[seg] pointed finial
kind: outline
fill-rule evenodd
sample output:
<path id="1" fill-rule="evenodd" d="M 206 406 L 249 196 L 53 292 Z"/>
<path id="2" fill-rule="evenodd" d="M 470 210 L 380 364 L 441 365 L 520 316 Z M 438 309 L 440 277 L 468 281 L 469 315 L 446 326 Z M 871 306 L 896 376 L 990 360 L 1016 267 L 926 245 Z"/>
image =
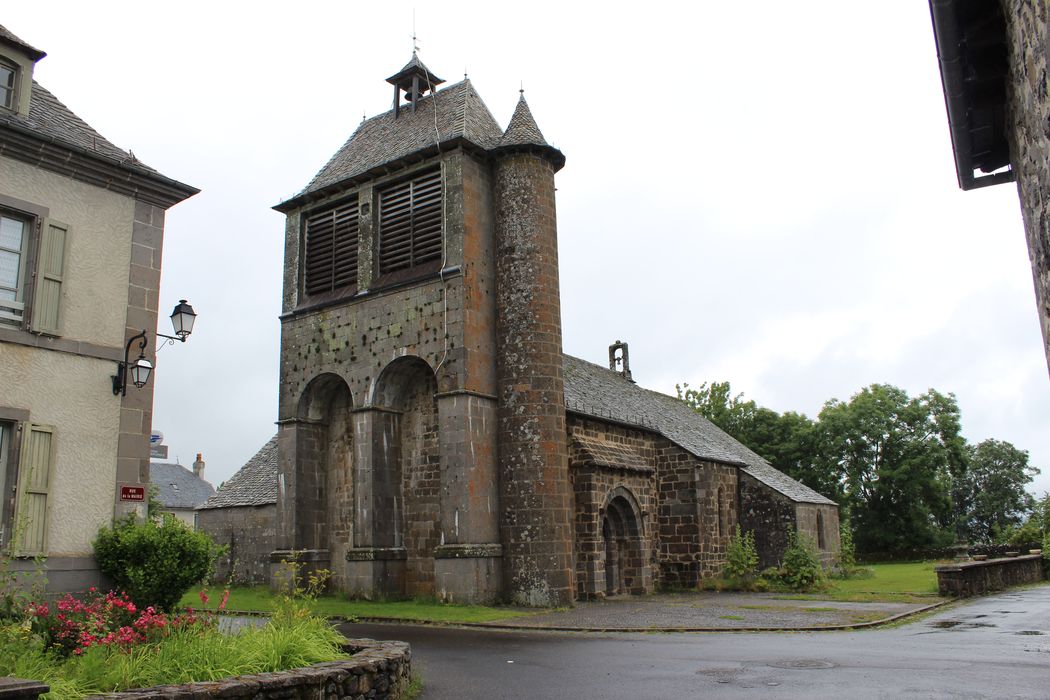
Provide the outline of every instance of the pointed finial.
<path id="1" fill-rule="evenodd" d="M 523 81 L 524 80 L 520 81 L 520 85 L 519 94 L 523 96 L 524 92 Z"/>
<path id="2" fill-rule="evenodd" d="M 416 23 L 415 8 L 413 8 L 412 15 L 412 32 L 413 30 L 412 38 L 413 56 L 415 56 L 418 50 L 418 45 L 416 33 Z"/>

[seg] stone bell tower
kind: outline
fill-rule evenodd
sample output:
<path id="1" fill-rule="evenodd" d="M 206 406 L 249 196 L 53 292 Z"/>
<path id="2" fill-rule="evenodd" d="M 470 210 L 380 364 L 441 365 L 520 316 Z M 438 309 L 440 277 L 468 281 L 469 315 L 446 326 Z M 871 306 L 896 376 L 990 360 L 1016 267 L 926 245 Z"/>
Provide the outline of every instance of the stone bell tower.
<path id="1" fill-rule="evenodd" d="M 493 152 L 494 159 L 497 289 L 497 324 L 498 449 L 500 469 L 501 526 L 505 591 L 514 603 L 529 605 L 564 605 L 572 602 L 573 582 L 572 543 L 573 501 L 569 477 L 563 371 L 554 175 L 565 163 L 564 155 L 545 141 L 522 95 L 506 131 Z"/>

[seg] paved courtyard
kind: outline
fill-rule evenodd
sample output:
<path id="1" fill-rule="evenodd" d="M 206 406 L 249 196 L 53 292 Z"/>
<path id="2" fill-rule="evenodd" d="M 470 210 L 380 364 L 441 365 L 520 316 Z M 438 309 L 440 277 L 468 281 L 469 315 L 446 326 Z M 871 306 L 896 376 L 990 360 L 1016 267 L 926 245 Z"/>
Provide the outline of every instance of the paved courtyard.
<path id="1" fill-rule="evenodd" d="M 849 602 L 792 599 L 781 594 L 765 593 L 692 592 L 688 593 L 617 597 L 599 602 L 582 602 L 570 609 L 524 618 L 514 618 L 505 622 L 516 627 L 574 630 L 622 631 L 746 629 L 803 629 L 863 624 L 919 610 L 943 600 L 934 596 L 917 603 Z"/>
<path id="2" fill-rule="evenodd" d="M 626 700 L 640 698 L 801 698 L 824 697 L 867 698 L 1050 698 L 1050 585 L 1045 584 L 948 606 L 918 620 L 892 627 L 843 632 L 738 633 L 596 633 L 442 628 L 426 626 L 358 624 L 340 626 L 347 635 L 409 641 L 413 650 L 413 666 L 424 678 L 423 700 L 478 698 L 507 700 L 553 698 Z"/>

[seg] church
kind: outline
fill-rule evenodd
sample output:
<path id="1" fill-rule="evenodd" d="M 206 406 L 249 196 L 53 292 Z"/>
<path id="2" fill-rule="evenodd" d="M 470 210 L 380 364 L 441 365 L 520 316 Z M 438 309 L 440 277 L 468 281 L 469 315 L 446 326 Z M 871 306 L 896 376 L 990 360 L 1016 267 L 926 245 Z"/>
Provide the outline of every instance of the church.
<path id="1" fill-rule="evenodd" d="M 238 474 L 230 483 L 267 484 L 268 494 L 252 506 L 273 504 L 275 521 L 270 570 L 277 577 L 283 560 L 297 559 L 308 568 L 329 569 L 335 590 L 361 597 L 424 596 L 459 602 L 504 602 L 555 607 L 607 595 L 648 593 L 659 587 L 692 587 L 724 567 L 727 544 L 737 525 L 755 532 L 763 565 L 778 563 L 789 528 L 808 534 L 829 564 L 838 552 L 838 512 L 835 503 L 781 473 L 675 398 L 639 387 L 631 378 L 627 344 L 612 344 L 607 368 L 562 354 L 555 178 L 566 157 L 545 140 L 522 94 L 507 128 L 501 129 L 468 79 L 448 86 L 414 55 L 393 77 L 391 110 L 366 120 L 299 194 L 274 207 L 287 216 L 281 328 L 279 420 L 273 460 L 259 456 L 250 464 L 275 466 L 270 478 Z"/>

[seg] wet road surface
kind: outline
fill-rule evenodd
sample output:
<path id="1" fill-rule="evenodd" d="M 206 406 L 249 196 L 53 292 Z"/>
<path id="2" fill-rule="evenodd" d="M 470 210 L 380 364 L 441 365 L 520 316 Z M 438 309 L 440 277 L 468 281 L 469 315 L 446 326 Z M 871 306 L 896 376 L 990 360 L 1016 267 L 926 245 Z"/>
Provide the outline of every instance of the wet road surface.
<path id="1" fill-rule="evenodd" d="M 810 633 L 594 634 L 539 632 L 508 632 L 397 625 L 352 624 L 340 628 L 349 636 L 407 640 L 412 646 L 414 668 L 423 675 L 425 700 L 461 698 L 533 699 L 540 698 L 608 699 L 647 698 L 1050 698 L 1050 584 L 974 600 L 901 627 L 863 631 Z"/>

